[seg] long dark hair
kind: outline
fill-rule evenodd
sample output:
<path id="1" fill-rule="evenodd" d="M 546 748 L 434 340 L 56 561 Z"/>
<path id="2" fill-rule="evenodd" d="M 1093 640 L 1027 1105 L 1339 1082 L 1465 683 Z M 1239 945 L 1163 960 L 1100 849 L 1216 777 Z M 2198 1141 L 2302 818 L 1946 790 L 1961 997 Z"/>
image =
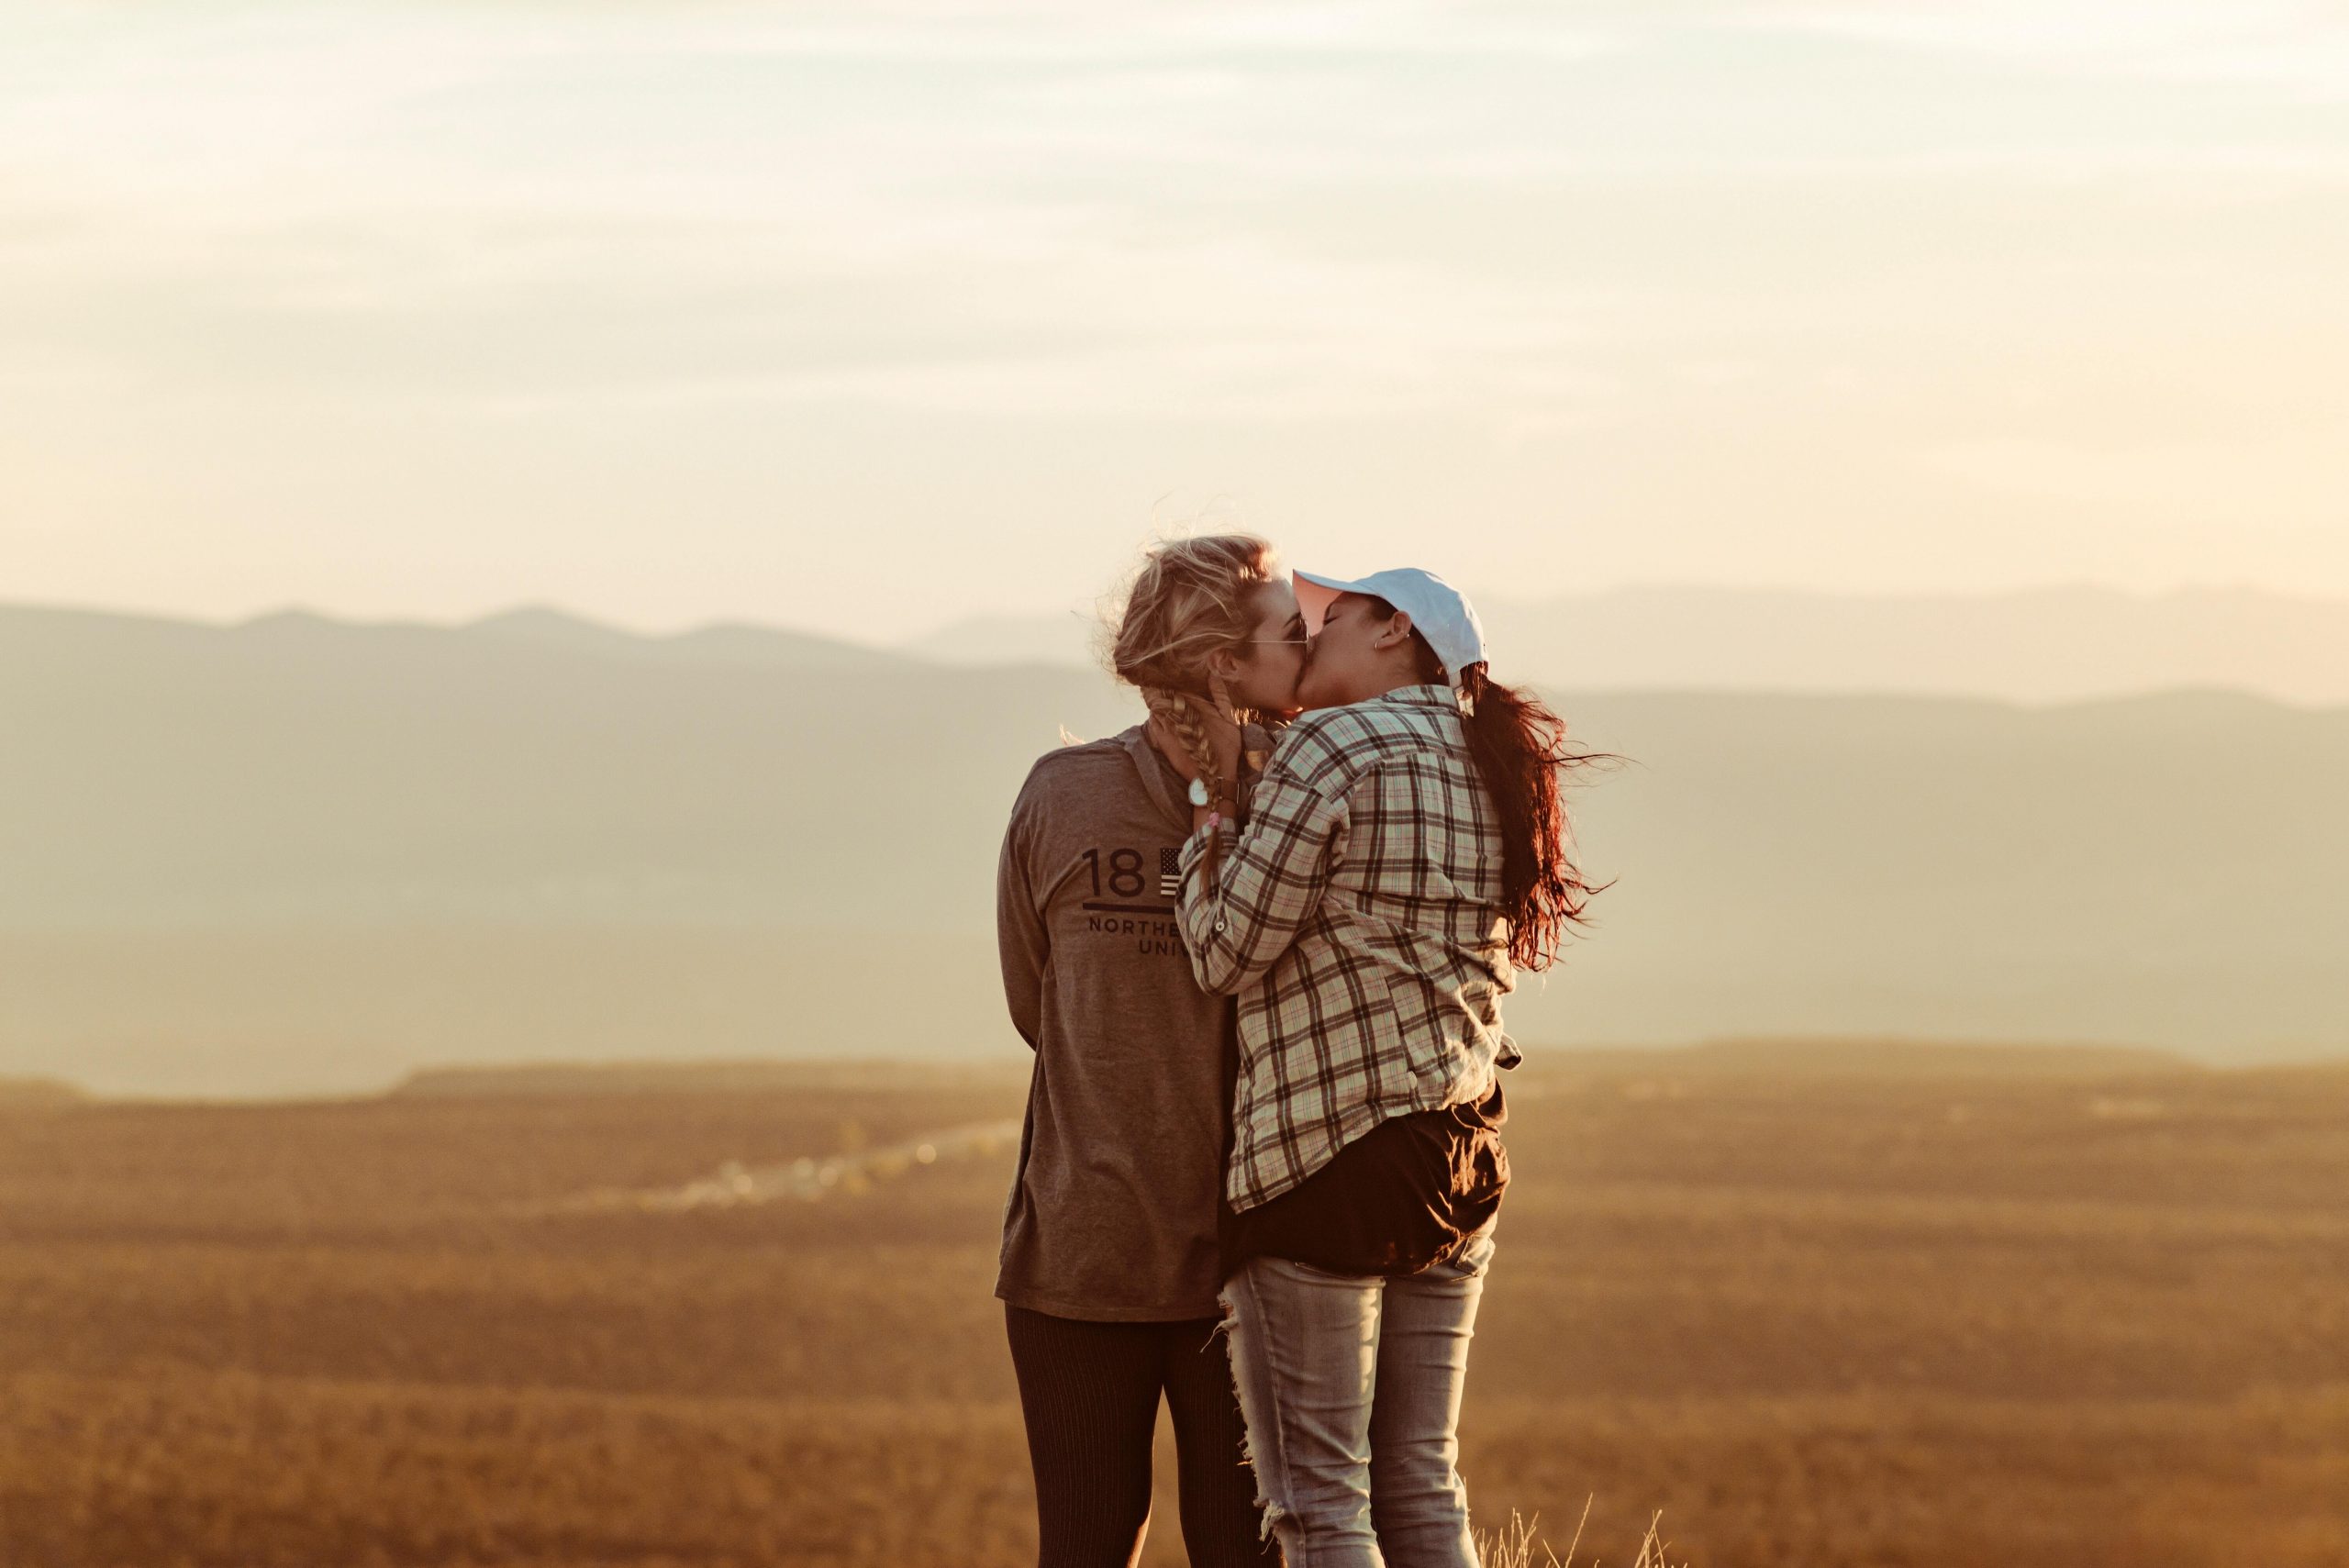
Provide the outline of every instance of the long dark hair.
<path id="1" fill-rule="evenodd" d="M 1467 666 L 1459 686 L 1464 699 L 1464 728 L 1475 769 L 1497 812 L 1504 849 L 1502 907 L 1510 923 L 1508 955 L 1517 967 L 1540 971 L 1552 965 L 1571 929 L 1587 925 L 1587 903 L 1607 885 L 1586 883 L 1574 859 L 1571 824 L 1564 795 L 1566 774 L 1622 761 L 1611 753 L 1584 751 L 1569 744 L 1565 721 L 1531 691 L 1491 681 L 1484 662 Z M 1420 674 L 1428 684 L 1447 684 L 1446 672 L 1430 643 L 1414 628 L 1411 636 Z M 1374 599 L 1374 612 L 1382 618 L 1395 615 L 1395 606 Z"/>

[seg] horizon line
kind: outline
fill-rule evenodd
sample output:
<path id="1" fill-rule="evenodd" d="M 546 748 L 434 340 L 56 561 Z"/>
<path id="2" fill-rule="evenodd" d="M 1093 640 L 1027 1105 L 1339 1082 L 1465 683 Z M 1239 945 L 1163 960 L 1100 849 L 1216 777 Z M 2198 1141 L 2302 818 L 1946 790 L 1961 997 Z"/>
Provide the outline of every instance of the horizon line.
<path id="1" fill-rule="evenodd" d="M 716 630 L 750 630 L 800 638 L 880 653 L 900 653 L 953 629 L 977 624 L 1033 622 L 1089 614 L 1081 607 L 973 610 L 888 641 L 870 641 L 773 620 L 721 614 L 658 630 L 546 599 L 518 599 L 495 608 L 453 617 L 398 614 L 373 616 L 323 608 L 294 599 L 229 618 L 166 608 L 81 601 L 4 598 L 0 609 L 158 622 L 233 632 L 274 620 L 307 619 L 357 628 L 415 628 L 454 631 L 475 630 L 500 621 L 533 617 L 647 642 L 674 640 Z M 2281 589 L 2243 580 L 2181 584 L 2163 589 L 2143 590 L 2074 579 L 1995 589 L 1901 589 L 1862 591 L 1788 585 L 1642 580 L 1547 595 L 1479 595 L 1486 604 L 1530 607 L 1647 595 L 1760 598 L 1777 597 L 1883 605 L 1934 601 L 1969 604 L 2080 594 L 2146 604 L 2186 599 L 2241 596 L 2349 612 L 2349 596 Z"/>

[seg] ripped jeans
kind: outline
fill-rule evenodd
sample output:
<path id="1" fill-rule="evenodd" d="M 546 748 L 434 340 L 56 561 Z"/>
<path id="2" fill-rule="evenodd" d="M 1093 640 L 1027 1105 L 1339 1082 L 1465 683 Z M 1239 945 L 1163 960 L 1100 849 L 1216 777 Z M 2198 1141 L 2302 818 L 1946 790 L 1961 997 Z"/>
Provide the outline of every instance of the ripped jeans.
<path id="1" fill-rule="evenodd" d="M 1494 1240 L 1488 1229 L 1453 1262 L 1408 1276 L 1346 1276 L 1275 1257 L 1251 1258 L 1226 1284 L 1224 1294 L 1233 1369 L 1267 1528 L 1275 1532 L 1290 1568 L 1476 1568 L 1455 1436 L 1469 1347 Z"/>

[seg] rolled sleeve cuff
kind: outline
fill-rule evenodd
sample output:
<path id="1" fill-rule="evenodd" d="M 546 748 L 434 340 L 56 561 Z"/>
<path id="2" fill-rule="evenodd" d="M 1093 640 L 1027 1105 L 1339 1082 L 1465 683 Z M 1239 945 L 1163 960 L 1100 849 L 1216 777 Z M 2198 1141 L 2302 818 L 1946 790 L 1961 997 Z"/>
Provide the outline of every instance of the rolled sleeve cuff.
<path id="1" fill-rule="evenodd" d="M 1204 941 L 1208 935 L 1228 930 L 1228 918 L 1218 909 L 1209 919 L 1208 910 L 1212 906 L 1212 890 L 1203 887 L 1204 872 L 1201 866 L 1209 832 L 1216 830 L 1202 827 L 1195 829 L 1183 844 L 1178 856 L 1179 888 L 1178 911 L 1185 932 L 1197 944 Z"/>

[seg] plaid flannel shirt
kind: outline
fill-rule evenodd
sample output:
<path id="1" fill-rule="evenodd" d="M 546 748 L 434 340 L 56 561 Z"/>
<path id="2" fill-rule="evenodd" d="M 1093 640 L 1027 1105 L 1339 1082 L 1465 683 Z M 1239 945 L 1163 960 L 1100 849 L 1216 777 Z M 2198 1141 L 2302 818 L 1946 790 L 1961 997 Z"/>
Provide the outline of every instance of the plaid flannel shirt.
<path id="1" fill-rule="evenodd" d="M 1498 998 L 1515 985 L 1502 900 L 1503 848 L 1494 808 L 1473 767 L 1455 694 L 1430 684 L 1306 715 L 1285 730 L 1250 798 L 1249 821 L 1223 842 L 1212 887 L 1203 871 L 1206 830 L 1195 832 L 1181 851 L 1178 911 L 1197 980 L 1207 991 L 1238 994 L 1241 1056 L 1226 1190 L 1234 1209 L 1249 1209 L 1295 1186 L 1387 1117 L 1479 1100 L 1520 1053 L 1499 1027 Z"/>

